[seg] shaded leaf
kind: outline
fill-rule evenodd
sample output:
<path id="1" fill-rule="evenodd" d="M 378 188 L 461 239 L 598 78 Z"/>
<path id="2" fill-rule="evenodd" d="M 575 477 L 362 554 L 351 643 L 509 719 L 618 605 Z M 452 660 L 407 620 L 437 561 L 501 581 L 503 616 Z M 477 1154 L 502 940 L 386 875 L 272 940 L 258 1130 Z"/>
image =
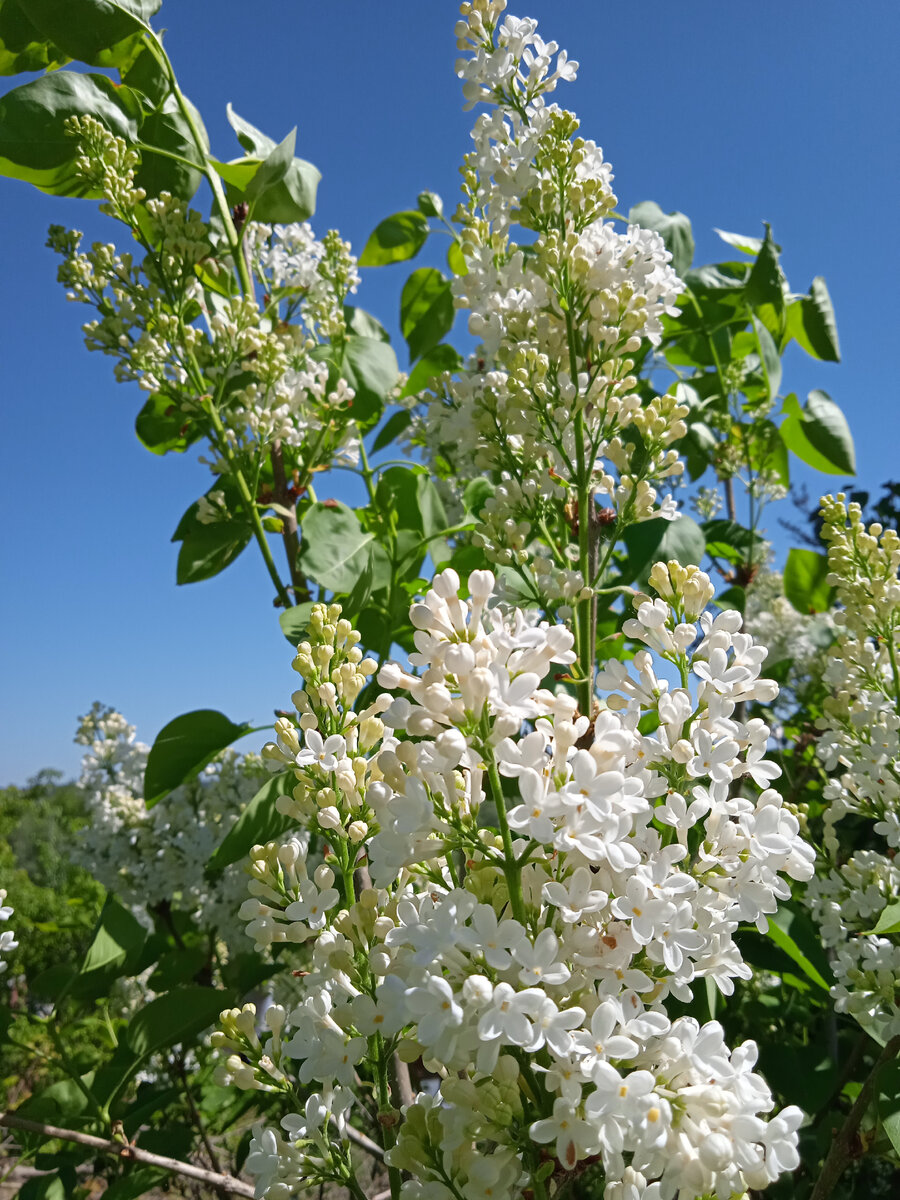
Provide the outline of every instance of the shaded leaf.
<path id="1" fill-rule="evenodd" d="M 209 861 L 208 871 L 217 872 L 247 856 L 253 845 L 265 843 L 280 836 L 291 828 L 294 822 L 291 818 L 278 812 L 275 806 L 279 796 L 291 794 L 296 782 L 292 773 L 288 771 L 274 776 L 262 786 L 240 815 Z"/>
<path id="2" fill-rule="evenodd" d="M 377 266 L 410 259 L 419 252 L 427 239 L 428 233 L 426 217 L 419 211 L 412 210 L 396 213 L 380 222 L 370 236 L 359 259 L 359 266 Z"/>
<path id="3" fill-rule="evenodd" d="M 143 28 L 160 7 L 162 0 L 24 0 L 29 19 L 42 34 L 51 39 L 68 55 L 86 64 L 104 67 L 130 65 L 138 55 Z"/>
<path id="4" fill-rule="evenodd" d="M 827 582 L 828 568 L 828 557 L 813 550 L 794 547 L 790 549 L 786 561 L 783 579 L 785 596 L 797 611 L 805 614 L 826 611 L 831 603 L 832 589 Z"/>
<path id="5" fill-rule="evenodd" d="M 183 536 L 176 567 L 176 582 L 180 585 L 202 581 L 213 577 L 221 572 L 242 553 L 251 540 L 252 532 L 243 522 L 231 521 L 221 521 L 210 524 L 195 523 Z"/>
<path id="6" fill-rule="evenodd" d="M 64 123 L 68 117 L 90 114 L 131 144 L 136 140 L 140 107 L 136 96 L 124 87 L 117 88 L 107 76 L 58 70 L 11 91 L 0 99 L 0 174 L 22 179 L 51 194 L 82 196 L 94 194 L 76 174 L 75 161 L 79 154 L 79 141 L 65 132 Z"/>
<path id="7" fill-rule="evenodd" d="M 309 620 L 313 605 L 312 601 L 299 604 L 283 610 L 279 614 L 279 623 L 285 636 L 294 648 L 304 639 L 308 630 Z"/>
<path id="8" fill-rule="evenodd" d="M 193 1039 L 216 1020 L 221 1010 L 227 1006 L 228 995 L 214 989 L 193 985 L 174 989 L 139 1008 L 128 1024 L 125 1037 L 128 1046 L 134 1054 L 143 1057 L 165 1048 Z"/>
<path id="9" fill-rule="evenodd" d="M 667 214 L 654 201 L 644 201 L 632 207 L 628 215 L 629 223 L 635 223 L 645 228 L 657 231 L 672 255 L 672 265 L 677 274 L 682 278 L 691 266 L 695 247 L 690 220 L 686 215 L 677 211 Z"/>
<path id="10" fill-rule="evenodd" d="M 642 582 L 646 580 L 653 565 L 658 561 L 676 560 L 683 565 L 698 565 L 702 562 L 706 547 L 706 539 L 702 530 L 694 520 L 687 516 L 681 516 L 672 521 L 656 518 L 641 522 L 626 529 L 623 539 L 628 551 L 627 578 Z"/>
<path id="11" fill-rule="evenodd" d="M 246 734 L 253 731 L 251 725 L 234 723 L 219 711 L 202 709 L 180 715 L 168 723 L 157 736 L 148 756 L 144 781 L 144 801 L 148 809 L 181 784 L 196 777 L 221 751 Z"/>
<path id="12" fill-rule="evenodd" d="M 784 310 L 786 281 L 780 266 L 778 249 L 771 234 L 771 227 L 766 223 L 766 235 L 749 275 L 745 287 L 745 295 L 752 305 L 772 304 L 777 313 L 781 314 Z"/>
<path id="13" fill-rule="evenodd" d="M 374 540 L 373 534 L 363 530 L 355 513 L 343 503 L 328 504 L 316 503 L 304 515 L 302 523 L 303 540 L 300 553 L 300 562 L 304 573 L 323 586 L 336 593 L 350 593 L 366 564 L 368 544 Z"/>
<path id="14" fill-rule="evenodd" d="M 379 451 L 388 445 L 408 427 L 412 419 L 412 415 L 408 410 L 402 409 L 392 414 L 380 429 L 374 440 L 372 447 L 373 453 Z"/>
<path id="15" fill-rule="evenodd" d="M 423 356 L 410 373 L 406 384 L 400 393 L 401 398 L 414 395 L 428 389 L 434 379 L 447 371 L 453 371 L 460 365 L 461 357 L 456 349 L 448 343 L 442 343 L 435 346 Z"/>
<path id="16" fill-rule="evenodd" d="M 438 345 L 452 327 L 455 313 L 452 293 L 449 282 L 441 272 L 434 268 L 420 268 L 412 273 L 404 285 L 401 296 L 400 312 L 401 330 L 408 344 L 411 363 Z"/>

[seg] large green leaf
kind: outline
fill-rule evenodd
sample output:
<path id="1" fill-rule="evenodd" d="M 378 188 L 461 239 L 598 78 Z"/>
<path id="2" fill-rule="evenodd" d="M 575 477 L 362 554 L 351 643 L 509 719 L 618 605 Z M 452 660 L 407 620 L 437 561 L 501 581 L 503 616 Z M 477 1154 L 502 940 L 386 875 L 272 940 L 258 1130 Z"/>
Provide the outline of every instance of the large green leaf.
<path id="1" fill-rule="evenodd" d="M 309 601 L 282 610 L 279 614 L 279 623 L 283 633 L 294 648 L 306 637 L 313 603 Z"/>
<path id="2" fill-rule="evenodd" d="M 886 906 L 882 911 L 875 927 L 867 932 L 876 935 L 885 935 L 900 932 L 900 900 Z"/>
<path id="3" fill-rule="evenodd" d="M 250 529 L 242 522 L 232 521 L 223 521 L 210 524 L 197 523 L 184 534 L 178 556 L 175 581 L 180 585 L 202 581 L 214 577 L 234 561 L 247 546 L 252 536 Z"/>
<path id="4" fill-rule="evenodd" d="M 53 70 L 65 64 L 71 59 L 58 45 L 41 33 L 29 18 L 21 3 L 27 4 L 27 0 L 0 0 L 0 75 L 12 75 L 24 72 Z"/>
<path id="5" fill-rule="evenodd" d="M 65 133 L 64 123 L 70 116 L 90 114 L 131 143 L 136 140 L 141 109 L 136 96 L 126 87 L 116 87 L 106 76 L 57 70 L 11 91 L 0 99 L 0 174 L 25 180 L 42 190 L 55 194 L 84 196 L 90 194 L 88 187 L 77 176 L 74 163 L 79 154 L 79 140 Z"/>
<path id="6" fill-rule="evenodd" d="M 148 756 L 144 782 L 144 797 L 147 808 L 151 807 L 182 783 L 197 776 L 221 751 L 246 734 L 253 731 L 253 727 L 245 723 L 235 724 L 219 711 L 202 709 L 180 715 L 167 724 L 157 736 Z"/>
<path id="7" fill-rule="evenodd" d="M 879 1071 L 877 1081 L 877 1110 L 883 1128 L 893 1147 L 896 1154 L 900 1155 L 900 1060 L 895 1058 L 883 1065 Z"/>
<path id="8" fill-rule="evenodd" d="M 384 448 L 397 438 L 410 424 L 412 420 L 412 415 L 408 410 L 402 409 L 393 413 L 382 426 L 379 430 L 372 444 L 372 451 L 377 452 Z"/>
<path id="9" fill-rule="evenodd" d="M 429 388 L 433 380 L 447 371 L 453 371 L 461 364 L 461 355 L 450 343 L 442 343 L 435 346 L 424 355 L 411 371 L 405 385 L 400 394 L 401 398 L 415 395 Z"/>
<path id="10" fill-rule="evenodd" d="M 380 222 L 370 236 L 359 259 L 360 266 L 377 266 L 410 259 L 420 251 L 428 236 L 427 220 L 421 212 L 411 210 L 397 213 Z"/>
<path id="11" fill-rule="evenodd" d="M 202 182 L 203 161 L 186 120 L 180 110 L 176 108 L 171 111 L 153 112 L 146 117 L 141 127 L 142 161 L 134 181 L 152 197 L 166 191 L 188 202 L 194 195 Z M 194 164 L 192 167 L 159 153 L 154 153 L 152 148 L 158 148 L 171 154 L 176 154 Z"/>
<path id="12" fill-rule="evenodd" d="M 628 552 L 628 575 L 630 579 L 645 582 L 653 565 L 657 562 L 674 560 L 684 565 L 700 565 L 705 554 L 706 540 L 703 530 L 690 516 L 680 516 L 671 521 L 661 518 L 654 518 L 631 526 L 625 531 L 624 539 Z"/>
<path id="13" fill-rule="evenodd" d="M 73 58 L 90 65 L 107 66 L 131 65 L 139 48 L 138 43 L 146 25 L 161 5 L 161 0 L 20 0 L 34 25 Z"/>
<path id="14" fill-rule="evenodd" d="M 400 309 L 401 330 L 409 348 L 410 364 L 438 345 L 451 329 L 454 321 L 454 304 L 450 283 L 440 271 L 434 268 L 420 268 L 410 275 L 402 289 Z"/>
<path id="15" fill-rule="evenodd" d="M 745 286 L 745 294 L 748 301 L 755 307 L 770 303 L 780 315 L 784 311 L 786 283 L 779 261 L 779 250 L 772 237 L 770 226 L 766 223 L 766 234 Z"/>
<path id="16" fill-rule="evenodd" d="M 398 528 L 413 530 L 423 538 L 430 538 L 446 530 L 448 522 L 442 501 L 428 472 L 420 467 L 393 466 L 381 473 L 376 494 L 376 500 L 381 510 L 395 512 Z"/>
<path id="17" fill-rule="evenodd" d="M 283 795 L 290 795 L 296 782 L 290 771 L 274 776 L 263 785 L 243 811 L 209 861 L 208 869 L 214 873 L 247 856 L 253 845 L 265 843 L 279 837 L 295 824 L 293 819 L 278 812 L 276 808 L 276 800 Z"/>
<path id="18" fill-rule="evenodd" d="M 783 409 L 786 417 L 779 429 L 785 445 L 804 462 L 823 473 L 846 475 L 855 473 L 855 453 L 853 441 L 846 419 L 837 404 L 823 391 L 810 392 L 805 409 L 801 407 L 794 392 L 785 398 Z"/>
<path id="19" fill-rule="evenodd" d="M 334 502 L 330 504 L 316 503 L 309 508 L 302 520 L 303 539 L 300 554 L 300 563 L 304 573 L 323 586 L 336 593 L 350 593 L 366 566 L 369 544 L 374 541 L 374 535 L 362 529 L 355 512 L 342 503 Z"/>
<path id="20" fill-rule="evenodd" d="M 236 114 L 230 104 L 226 107 L 228 119 L 235 131 L 239 141 L 250 157 L 231 164 L 216 164 L 216 169 L 228 185 L 229 198 L 234 202 L 245 199 L 253 203 L 254 220 L 273 223 L 286 223 L 305 220 L 314 213 L 317 189 L 322 174 L 310 163 L 293 155 L 296 129 L 278 144 L 251 124 Z"/>
<path id="21" fill-rule="evenodd" d="M 816 928 L 808 916 L 798 909 L 783 903 L 776 913 L 768 917 L 767 936 L 796 963 L 811 981 L 827 992 L 830 986 L 831 971 Z"/>
<path id="22" fill-rule="evenodd" d="M 840 361 L 840 348 L 835 316 L 829 292 L 824 278 L 818 275 L 813 281 L 806 296 L 793 301 L 788 310 L 787 334 L 795 339 L 808 354 L 822 360 L 835 362 Z"/>
<path id="23" fill-rule="evenodd" d="M 826 611 L 831 604 L 832 590 L 827 582 L 828 562 L 827 556 L 813 550 L 794 547 L 790 549 L 786 561 L 783 579 L 785 596 L 797 611 L 805 614 Z"/>
<path id="24" fill-rule="evenodd" d="M 808 395 L 804 419 L 804 433 L 813 446 L 830 462 L 843 473 L 854 474 L 856 469 L 854 445 L 848 422 L 840 408 L 827 393 L 821 390 L 813 390 Z"/>
<path id="25" fill-rule="evenodd" d="M 777 397 L 781 385 L 782 373 L 782 364 L 778 349 L 770 332 L 762 322 L 754 318 L 753 325 L 760 352 L 761 361 L 765 376 L 769 398 L 773 400 Z"/>
<path id="26" fill-rule="evenodd" d="M 204 428 L 193 416 L 189 417 L 168 398 L 156 392 L 147 401 L 135 420 L 135 431 L 142 444 L 154 454 L 161 455 L 171 452 L 183 452 L 204 433 Z"/>
<path id="27" fill-rule="evenodd" d="M 691 267 L 695 247 L 690 220 L 686 215 L 680 212 L 665 213 L 655 201 L 644 201 L 632 207 L 628 215 L 629 222 L 659 232 L 672 256 L 672 265 L 677 274 L 682 277 Z"/>
<path id="28" fill-rule="evenodd" d="M 127 1044 L 135 1054 L 143 1057 L 165 1048 L 193 1039 L 215 1021 L 222 1009 L 228 1006 L 228 995 L 215 989 L 197 986 L 185 986 L 168 992 L 140 1008 L 130 1021 L 126 1033 Z"/>
<path id="29" fill-rule="evenodd" d="M 399 371 L 395 352 L 391 346 L 379 338 L 351 334 L 347 339 L 341 373 L 355 392 L 352 408 L 353 418 L 365 427 L 371 425 L 380 417 L 386 398 L 397 383 Z"/>

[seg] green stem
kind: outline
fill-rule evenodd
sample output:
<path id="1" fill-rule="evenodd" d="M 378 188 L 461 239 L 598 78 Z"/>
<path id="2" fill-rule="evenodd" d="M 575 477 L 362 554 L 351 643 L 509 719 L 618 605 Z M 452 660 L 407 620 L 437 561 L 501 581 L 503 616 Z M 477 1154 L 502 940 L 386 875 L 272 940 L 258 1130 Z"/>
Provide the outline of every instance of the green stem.
<path id="1" fill-rule="evenodd" d="M 379 1032 L 375 1036 L 376 1053 L 375 1058 L 375 1079 L 379 1116 L 393 1116 L 390 1093 L 389 1078 L 389 1058 L 383 1036 Z M 388 1166 L 389 1180 L 392 1200 L 399 1200 L 402 1179 L 399 1168 Z M 393 1126 L 379 1122 L 383 1146 L 386 1151 L 393 1147 L 396 1140 Z"/>
<path id="2" fill-rule="evenodd" d="M 492 799 L 495 807 L 504 850 L 504 863 L 503 870 L 509 893 L 511 908 L 514 916 L 523 926 L 527 926 L 527 915 L 522 886 L 521 875 L 522 868 L 515 856 L 510 829 L 508 823 L 500 776 L 491 748 L 486 741 L 482 751 L 486 761 L 488 777 Z"/>
<path id="3" fill-rule="evenodd" d="M 217 434 L 221 449 L 235 478 L 244 504 L 251 521 L 254 536 L 258 544 L 268 571 L 282 605 L 286 608 L 292 607 L 291 598 L 278 573 L 258 509 L 255 498 L 251 493 L 245 478 L 228 441 L 227 432 L 214 403 L 210 401 L 209 408 L 212 424 Z"/>
<path id="4" fill-rule="evenodd" d="M 155 33 L 150 31 L 146 42 L 166 73 L 171 90 L 180 111 L 189 129 L 196 148 L 202 160 L 202 168 L 212 191 L 223 225 L 244 295 L 250 296 L 254 295 L 254 288 L 238 232 L 234 223 L 221 180 L 212 163 L 206 142 L 197 124 L 192 110 L 180 88 L 171 61 Z"/>

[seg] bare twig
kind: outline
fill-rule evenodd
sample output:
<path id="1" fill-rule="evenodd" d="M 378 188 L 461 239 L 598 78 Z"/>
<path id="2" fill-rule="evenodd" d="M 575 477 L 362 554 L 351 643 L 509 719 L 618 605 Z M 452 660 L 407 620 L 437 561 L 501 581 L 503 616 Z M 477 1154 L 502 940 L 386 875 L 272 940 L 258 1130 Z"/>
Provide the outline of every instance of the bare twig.
<path id="1" fill-rule="evenodd" d="M 398 1091 L 400 1105 L 405 1107 L 414 1104 L 415 1096 L 411 1081 L 409 1066 L 395 1053 L 393 1057 L 394 1073 Z"/>
<path id="2" fill-rule="evenodd" d="M 810 1200 L 825 1200 L 831 1194 L 848 1164 L 858 1155 L 855 1150 L 859 1126 L 872 1099 L 880 1069 L 900 1054 L 900 1034 L 888 1041 L 861 1089 L 842 1127 L 832 1142 Z"/>
<path id="3" fill-rule="evenodd" d="M 384 1149 L 366 1135 L 351 1126 L 347 1125 L 344 1132 L 347 1139 L 371 1155 L 379 1160 L 383 1160 L 384 1156 Z"/>
<path id="4" fill-rule="evenodd" d="M 38 1134 L 87 1146 L 121 1159 L 142 1163 L 199 1181 L 219 1190 L 226 1190 L 236 1195 L 253 1198 L 256 1193 L 252 1185 L 229 1175 L 222 1174 L 178 1160 L 153 1153 L 129 1144 L 18 1117 L 12 1113 L 2 1113 L 0 1117 L 0 1126 Z"/>

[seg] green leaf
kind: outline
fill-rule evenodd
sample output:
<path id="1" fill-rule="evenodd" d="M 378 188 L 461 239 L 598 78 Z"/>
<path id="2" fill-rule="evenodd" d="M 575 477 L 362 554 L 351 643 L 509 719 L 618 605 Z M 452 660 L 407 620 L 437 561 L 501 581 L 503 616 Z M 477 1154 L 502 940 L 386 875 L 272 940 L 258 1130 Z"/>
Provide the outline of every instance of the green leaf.
<path id="1" fill-rule="evenodd" d="M 782 365 L 781 358 L 774 340 L 770 332 L 762 322 L 754 318 L 753 323 L 756 336 L 758 340 L 762 365 L 764 370 L 769 398 L 774 400 L 777 396 L 781 385 L 782 375 Z"/>
<path id="2" fill-rule="evenodd" d="M 140 132 L 142 158 L 140 167 L 135 176 L 135 183 L 146 191 L 148 196 L 155 197 L 166 191 L 185 201 L 189 201 L 196 193 L 203 178 L 202 168 L 203 162 L 189 127 L 182 113 L 176 110 L 150 113 L 143 121 Z M 152 147 L 177 154 L 195 164 L 191 168 L 162 154 L 153 153 Z"/>
<path id="3" fill-rule="evenodd" d="M 796 964 L 813 983 L 828 992 L 830 988 L 827 978 L 831 973 L 816 928 L 805 914 L 786 905 L 780 906 L 776 913 L 768 916 L 767 936 Z"/>
<path id="4" fill-rule="evenodd" d="M 204 434 L 203 427 L 185 414 L 168 398 L 156 392 L 147 401 L 135 420 L 135 431 L 142 444 L 154 454 L 161 455 L 171 452 L 183 452 Z"/>
<path id="5" fill-rule="evenodd" d="M 877 1110 L 882 1126 L 896 1153 L 900 1155 L 900 1060 L 894 1058 L 879 1069 L 877 1081 Z"/>
<path id="6" fill-rule="evenodd" d="M 305 160 L 292 156 L 296 131 L 288 135 L 279 146 L 270 138 L 234 112 L 229 103 L 226 110 L 228 119 L 237 134 L 238 140 L 251 157 L 231 164 L 216 163 L 216 170 L 234 192 L 229 198 L 233 202 L 245 198 L 253 202 L 253 220 L 271 223 L 287 223 L 305 220 L 314 213 L 317 189 L 321 176 L 317 168 Z M 254 187 L 257 178 L 261 173 L 262 181 Z"/>
<path id="7" fill-rule="evenodd" d="M 886 906 L 881 913 L 875 927 L 867 932 L 872 935 L 885 935 L 900 932 L 900 900 Z"/>
<path id="8" fill-rule="evenodd" d="M 146 931 L 136 918 L 111 895 L 107 895 L 90 945 L 80 968 L 81 975 L 123 966 L 129 959 L 138 955 L 146 939 Z"/>
<path id="9" fill-rule="evenodd" d="M 706 540 L 703 531 L 693 519 L 687 516 L 680 516 L 671 521 L 661 518 L 654 518 L 631 526 L 625 530 L 623 539 L 628 551 L 627 577 L 642 582 L 646 580 L 653 565 L 657 562 L 674 560 L 684 565 L 700 565 L 706 550 Z"/>
<path id="10" fill-rule="evenodd" d="M 784 311 L 786 283 L 780 264 L 778 248 L 772 237 L 770 225 L 766 224 L 766 235 L 749 275 L 745 287 L 746 298 L 754 307 L 768 303 L 773 305 L 779 315 Z"/>
<path id="11" fill-rule="evenodd" d="M 30 21 L 47 37 L 53 40 L 69 57 L 91 65 L 110 67 L 131 64 L 137 56 L 141 36 L 150 19 L 159 9 L 162 0 L 24 0 Z"/>
<path id="12" fill-rule="evenodd" d="M 126 1031 L 127 1046 L 137 1055 L 144 1057 L 167 1047 L 191 1040 L 212 1024 L 227 1005 L 228 995 L 215 989 L 197 986 L 185 986 L 171 991 L 155 999 L 138 1010 L 131 1018 Z"/>
<path id="13" fill-rule="evenodd" d="M 804 432 L 810 443 L 841 473 L 854 474 L 856 469 L 854 444 L 847 420 L 840 408 L 822 389 L 809 392 L 804 417 Z"/>
<path id="14" fill-rule="evenodd" d="M 417 198 L 417 203 L 419 211 L 426 217 L 431 217 L 440 218 L 443 213 L 443 203 L 441 197 L 436 193 L 429 191 L 422 191 Z"/>
<path id="15" fill-rule="evenodd" d="M 279 615 L 279 623 L 285 636 L 294 648 L 305 638 L 308 630 L 310 616 L 313 606 L 313 601 L 302 603 L 281 611 Z"/>
<path id="16" fill-rule="evenodd" d="M 66 1200 L 67 1190 L 60 1175 L 55 1173 L 47 1175 L 31 1177 L 18 1190 L 16 1194 L 22 1200 Z"/>
<path id="17" fill-rule="evenodd" d="M 126 87 L 117 87 L 104 75 L 57 71 L 10 91 L 0 99 L 0 174 L 28 181 L 41 190 L 54 194 L 80 196 L 95 195 L 77 175 L 74 163 L 80 152 L 78 139 L 65 133 L 64 122 L 69 116 L 90 114 L 131 144 L 136 140 L 140 107 L 136 96 Z"/>
<path id="18" fill-rule="evenodd" d="M 468 263 L 460 244 L 457 240 L 452 240 L 448 248 L 446 259 L 448 268 L 455 276 L 460 277 L 468 274 Z"/>
<path id="19" fill-rule="evenodd" d="M 343 310 L 347 328 L 351 333 L 385 342 L 390 342 L 390 336 L 381 323 L 371 314 L 359 307 L 345 305 Z"/>
<path id="20" fill-rule="evenodd" d="M 717 519 L 705 522 L 701 527 L 706 540 L 706 550 L 711 556 L 724 558 L 733 562 L 744 562 L 752 550 L 758 552 L 761 542 L 760 536 L 749 529 L 736 522 L 725 519 Z"/>
<path id="21" fill-rule="evenodd" d="M 634 223 L 659 233 L 672 256 L 672 267 L 681 278 L 690 269 L 695 248 L 690 219 L 684 214 L 678 211 L 667 214 L 654 201 L 644 201 L 632 207 L 628 215 L 629 223 Z"/>
<path id="22" fill-rule="evenodd" d="M 351 406 L 354 420 L 364 425 L 379 417 L 387 396 L 397 384 L 399 370 L 395 353 L 392 347 L 381 339 L 351 334 L 346 341 L 342 374 L 356 394 Z"/>
<path id="23" fill-rule="evenodd" d="M 797 611 L 805 614 L 826 611 L 831 604 L 832 589 L 827 582 L 828 562 L 827 556 L 812 550 L 793 547 L 788 554 L 783 577 L 785 596 Z"/>
<path id="24" fill-rule="evenodd" d="M 363 530 L 355 513 L 343 503 L 335 502 L 331 504 L 317 503 L 312 505 L 302 519 L 303 540 L 300 553 L 300 563 L 304 573 L 323 586 L 336 593 L 350 593 L 366 564 L 368 546 L 374 539 L 374 535 Z"/>
<path id="25" fill-rule="evenodd" d="M 408 467 L 396 466 L 383 471 L 379 477 L 376 499 L 381 511 L 394 511 L 397 515 L 397 528 L 415 531 L 424 540 L 444 531 L 447 527 L 446 514 L 440 497 L 428 472 L 421 467 Z"/>
<path id="26" fill-rule="evenodd" d="M 496 487 L 492 480 L 484 477 L 471 479 L 464 489 L 463 494 L 463 500 L 466 511 L 474 517 L 479 518 L 486 503 L 495 493 Z"/>
<path id="27" fill-rule="evenodd" d="M 834 362 L 840 361 L 840 349 L 835 316 L 829 292 L 824 278 L 818 275 L 811 284 L 808 295 L 799 302 L 799 310 L 802 332 L 806 337 L 800 338 L 794 326 L 789 327 L 795 338 L 807 352 L 822 360 Z"/>
<path id="28" fill-rule="evenodd" d="M 408 427 L 412 419 L 412 414 L 408 410 L 402 409 L 391 415 L 381 428 L 374 440 L 372 447 L 373 454 L 380 451 L 393 441 Z"/>
<path id="29" fill-rule="evenodd" d="M 844 475 L 855 473 L 855 455 L 852 438 L 846 420 L 837 405 L 824 392 L 810 393 L 806 409 L 802 409 L 794 392 L 785 398 L 783 409 L 785 418 L 780 427 L 781 436 L 788 449 L 804 462 L 823 473 Z M 810 405 L 813 395 L 817 397 Z"/>
<path id="30" fill-rule="evenodd" d="M 247 856 L 253 845 L 265 843 L 278 837 L 289 830 L 294 823 L 293 819 L 278 812 L 275 806 L 279 796 L 291 794 L 296 782 L 292 773 L 288 771 L 274 776 L 264 784 L 245 808 L 209 861 L 208 871 L 217 872 Z"/>
<path id="31" fill-rule="evenodd" d="M 176 568 L 176 583 L 180 585 L 202 581 L 213 577 L 221 572 L 237 558 L 250 542 L 252 535 L 250 530 L 243 522 L 231 521 L 223 521 L 210 524 L 195 522 L 192 528 L 183 535 Z"/>
<path id="32" fill-rule="evenodd" d="M 426 217 L 419 211 L 410 210 L 397 213 L 380 222 L 370 236 L 359 259 L 359 265 L 364 267 L 384 265 L 413 258 L 421 249 L 427 239 L 428 230 Z"/>
<path id="33" fill-rule="evenodd" d="M 144 801 L 148 809 L 183 783 L 195 777 L 224 749 L 254 729 L 248 724 L 235 724 L 219 711 L 203 709 L 180 715 L 167 724 L 157 736 L 148 756 L 144 782 Z"/>
<path id="34" fill-rule="evenodd" d="M 208 952 L 203 946 L 171 949 L 162 955 L 148 981 L 149 986 L 156 992 L 163 992 L 177 985 L 188 983 L 208 964 Z"/>
<path id="35" fill-rule="evenodd" d="M 455 371 L 461 363 L 461 357 L 454 347 L 447 343 L 442 343 L 435 346 L 423 356 L 410 373 L 406 384 L 400 393 L 400 397 L 412 396 L 428 389 L 434 379 L 447 371 Z"/>
<path id="36" fill-rule="evenodd" d="M 404 285 L 401 296 L 400 312 L 401 330 L 408 344 L 411 364 L 438 345 L 452 328 L 455 313 L 450 283 L 440 271 L 434 268 L 420 268 L 412 273 Z"/>
<path id="37" fill-rule="evenodd" d="M 747 235 L 742 235 L 726 232 L 718 228 L 713 229 L 723 241 L 741 251 L 754 257 L 758 255 L 763 243 L 761 239 Z"/>
<path id="38" fill-rule="evenodd" d="M 134 1200 L 153 1192 L 155 1188 L 167 1178 L 167 1173 L 159 1168 L 145 1166 L 132 1168 L 126 1175 L 114 1180 L 106 1189 L 103 1194 L 106 1200 Z"/>
<path id="39" fill-rule="evenodd" d="M 70 56 L 64 53 L 61 48 L 39 32 L 22 7 L 18 0 L 3 0 L 0 4 L 0 75 L 8 76 L 24 72 L 38 72 L 55 70 L 70 60 Z"/>

